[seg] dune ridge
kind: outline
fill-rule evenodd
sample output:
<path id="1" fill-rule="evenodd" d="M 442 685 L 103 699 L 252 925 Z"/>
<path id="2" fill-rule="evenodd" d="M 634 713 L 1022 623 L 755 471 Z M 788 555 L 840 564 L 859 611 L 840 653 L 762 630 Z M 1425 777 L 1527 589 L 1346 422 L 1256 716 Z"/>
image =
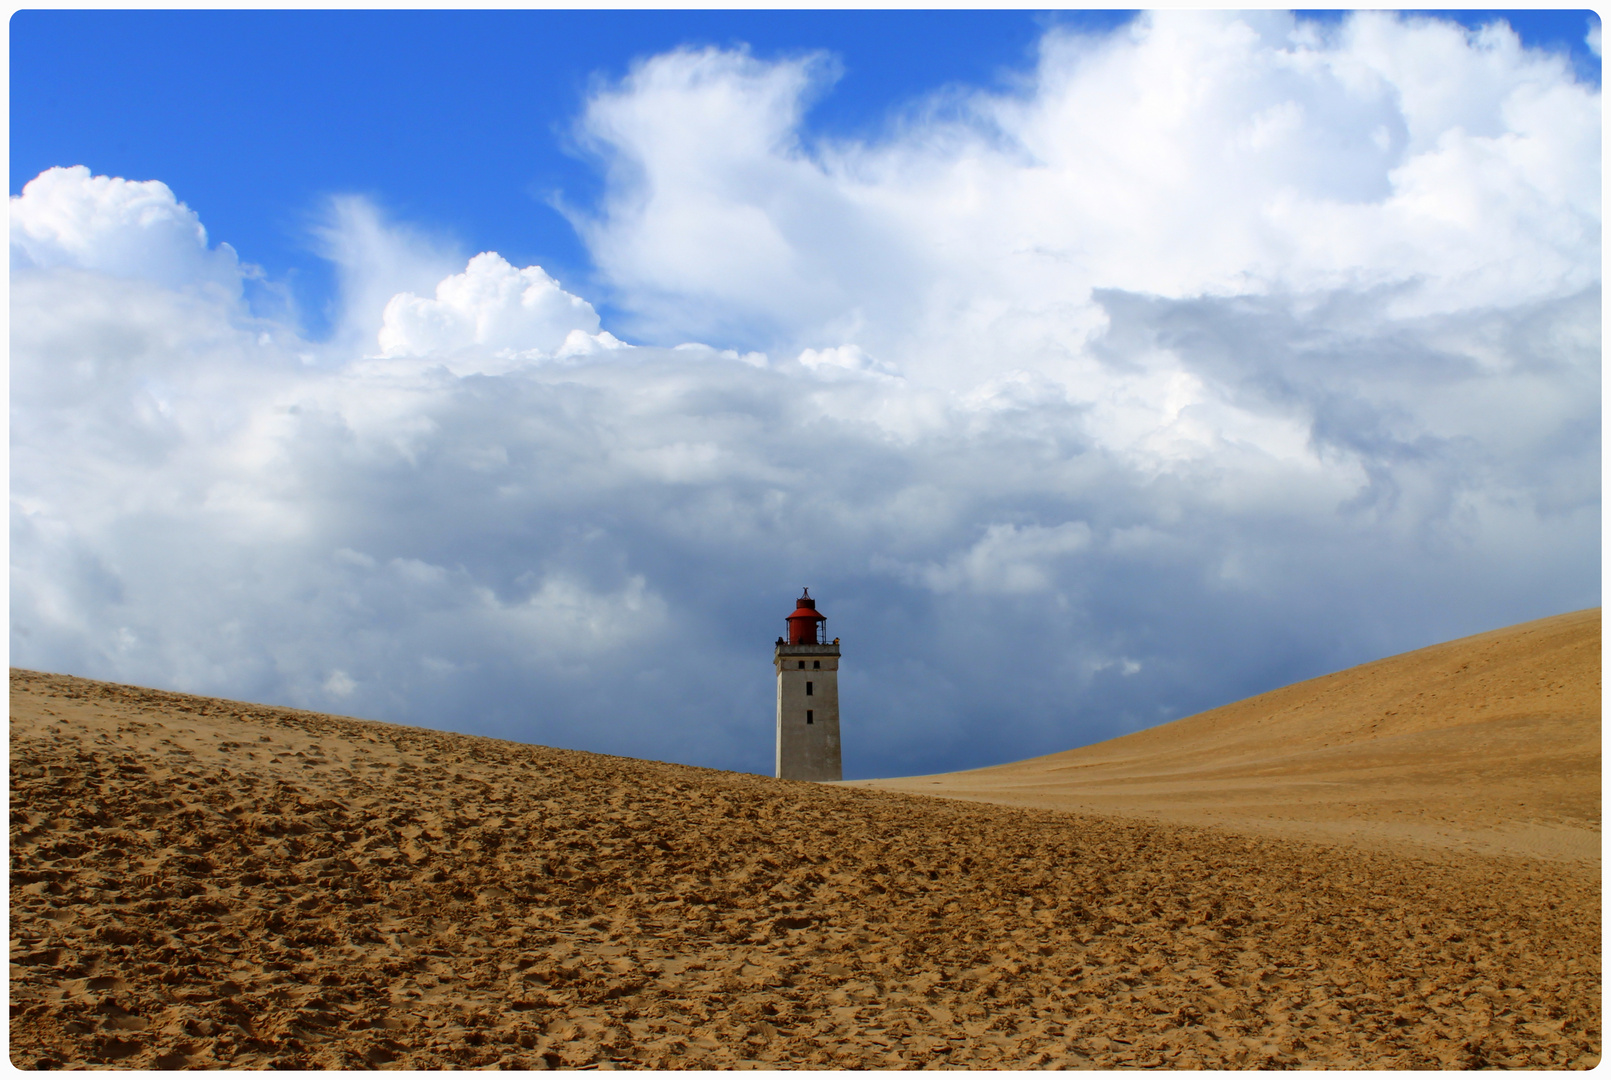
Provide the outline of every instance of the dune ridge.
<path id="1" fill-rule="evenodd" d="M 1601 1056 L 1599 875 L 1585 863 L 1439 849 L 1373 850 L 1122 815 L 1007 806 L 759 777 L 540 747 L 16 670 L 11 672 L 11 1061 L 20 1068 L 1083 1067 L 1592 1067 Z"/>
<path id="2" fill-rule="evenodd" d="M 850 782 L 862 786 L 1013 805 L 1119 813 L 1323 841 L 1418 846 L 1599 864 L 1600 852 L 1601 611 L 1596 608 L 1529 622 L 1379 660 L 1094 745 L 1018 762 L 952 774 Z"/>

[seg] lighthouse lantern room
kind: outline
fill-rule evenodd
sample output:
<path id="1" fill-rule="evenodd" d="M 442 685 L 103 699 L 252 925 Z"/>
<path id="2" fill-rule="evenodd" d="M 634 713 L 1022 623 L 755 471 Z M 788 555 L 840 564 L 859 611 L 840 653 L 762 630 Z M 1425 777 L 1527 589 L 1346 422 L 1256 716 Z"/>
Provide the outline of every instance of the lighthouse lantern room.
<path id="1" fill-rule="evenodd" d="M 783 779 L 834 781 L 842 780 L 837 679 L 840 652 L 839 639 L 826 640 L 826 617 L 816 609 L 816 602 L 805 588 L 794 612 L 787 617 L 788 636 L 777 638 L 774 657 L 777 676 L 776 776 Z"/>

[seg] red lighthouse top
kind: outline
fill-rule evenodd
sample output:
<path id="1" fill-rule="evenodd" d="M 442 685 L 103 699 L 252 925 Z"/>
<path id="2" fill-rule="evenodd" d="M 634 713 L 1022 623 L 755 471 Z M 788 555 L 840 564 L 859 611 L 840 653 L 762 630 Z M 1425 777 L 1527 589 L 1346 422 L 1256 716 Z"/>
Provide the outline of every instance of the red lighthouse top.
<path id="1" fill-rule="evenodd" d="M 786 620 L 788 627 L 787 643 L 792 645 L 825 643 L 825 629 L 826 617 L 817 611 L 814 599 L 810 598 L 808 589 L 802 589 L 803 595 L 797 602 L 797 608 Z"/>

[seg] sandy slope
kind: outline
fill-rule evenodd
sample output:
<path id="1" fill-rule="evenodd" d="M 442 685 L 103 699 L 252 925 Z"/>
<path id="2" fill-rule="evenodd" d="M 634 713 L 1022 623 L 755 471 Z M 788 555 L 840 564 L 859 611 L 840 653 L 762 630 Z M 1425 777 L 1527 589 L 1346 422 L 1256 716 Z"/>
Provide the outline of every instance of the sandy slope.
<path id="1" fill-rule="evenodd" d="M 1422 846 L 1590 862 L 1597 868 L 1600 849 L 1600 609 L 1592 609 L 1531 622 L 1377 661 L 1100 744 L 1007 765 L 953 774 L 858 782 L 863 786 L 1043 808 L 1094 810 L 1323 840 Z"/>
<path id="2" fill-rule="evenodd" d="M 21 1067 L 1070 1066 L 1575 1066 L 1594 1064 L 1601 1051 L 1599 881 L 1582 863 L 1424 851 L 1359 850 L 1136 818 L 1017 808 L 719 773 L 13 671 L 11 705 L 11 1059 Z"/>

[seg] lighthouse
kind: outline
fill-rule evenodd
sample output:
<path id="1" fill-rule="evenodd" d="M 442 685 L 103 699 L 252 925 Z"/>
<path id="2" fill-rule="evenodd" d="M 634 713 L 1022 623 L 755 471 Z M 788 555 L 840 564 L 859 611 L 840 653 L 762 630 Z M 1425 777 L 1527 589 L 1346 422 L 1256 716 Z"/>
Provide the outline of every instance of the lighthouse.
<path id="1" fill-rule="evenodd" d="M 776 776 L 783 779 L 830 781 L 842 780 L 837 682 L 840 651 L 838 638 L 826 641 L 826 618 L 816 609 L 816 602 L 805 588 L 794 612 L 787 617 L 788 636 L 777 638 L 774 657 L 777 676 Z"/>

